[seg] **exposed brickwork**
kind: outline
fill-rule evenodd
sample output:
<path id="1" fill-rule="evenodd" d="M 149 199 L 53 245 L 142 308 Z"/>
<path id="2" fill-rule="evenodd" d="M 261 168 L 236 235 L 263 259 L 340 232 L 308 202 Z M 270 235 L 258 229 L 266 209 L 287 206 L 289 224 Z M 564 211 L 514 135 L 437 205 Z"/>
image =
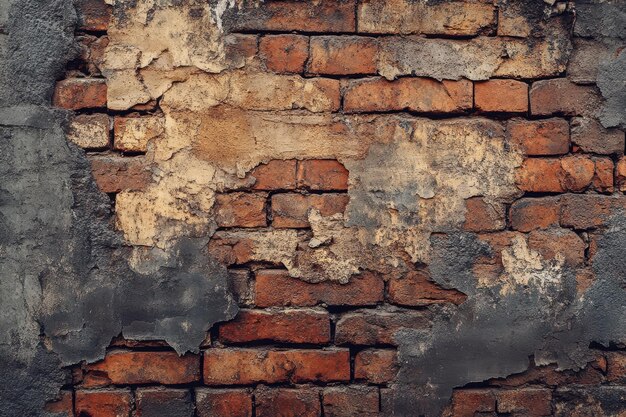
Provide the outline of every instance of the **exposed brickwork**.
<path id="1" fill-rule="evenodd" d="M 567 2 L 557 2 L 544 13 L 512 1 L 415 1 L 409 0 L 267 1 L 226 11 L 219 21 L 225 33 L 185 31 L 204 11 L 183 4 L 184 19 L 171 10 L 155 20 L 170 20 L 182 33 L 164 33 L 148 11 L 144 29 L 123 29 L 127 18 L 99 0 L 81 0 L 77 2 L 79 54 L 55 89 L 54 106 L 76 112 L 67 125 L 67 139 L 86 150 L 98 188 L 115 199 L 116 224 L 134 249 L 156 248 L 149 256 L 158 256 L 172 236 L 207 238 L 206 251 L 228 269 L 228 286 L 240 309 L 235 318 L 210 328 L 198 352 L 180 356 L 164 342 L 114 339 L 103 361 L 74 367 L 73 381 L 46 410 L 76 417 L 178 416 L 183 417 L 338 417 L 391 415 L 387 408 L 412 357 L 400 356 L 403 334 L 431 334 L 434 315 L 455 311 L 475 294 L 433 279 L 431 242 L 449 233 L 471 236 L 489 248 L 468 266 L 477 289 L 505 294 L 509 287 L 497 287 L 516 273 L 518 252 L 528 251 L 523 277 L 543 272 L 546 266 L 575 270 L 577 296 L 582 297 L 598 278 L 593 263 L 601 234 L 611 226 L 612 217 L 626 209 L 625 132 L 619 127 L 605 128 L 599 120 L 603 99 L 597 86 L 598 62 L 620 54 L 612 42 L 573 30 Z M 611 344 L 598 351 L 598 358 L 579 371 L 557 371 L 555 365 L 530 366 L 526 372 L 475 381 L 470 387 L 456 386 L 444 415 L 452 417 L 525 417 L 601 415 L 593 402 L 609 395 L 588 389 L 622 390 L 626 380 L 624 346 Z M 133 240 L 123 219 L 131 216 L 140 235 L 149 238 Z M 152 31 L 145 45 L 119 46 L 120 38 L 130 44 L 145 31 Z M 168 42 L 159 38 L 192 39 L 196 49 Z M 324 269 L 337 277 L 322 280 L 316 272 Z M 500 334 L 502 344 L 511 343 L 508 334 Z"/>

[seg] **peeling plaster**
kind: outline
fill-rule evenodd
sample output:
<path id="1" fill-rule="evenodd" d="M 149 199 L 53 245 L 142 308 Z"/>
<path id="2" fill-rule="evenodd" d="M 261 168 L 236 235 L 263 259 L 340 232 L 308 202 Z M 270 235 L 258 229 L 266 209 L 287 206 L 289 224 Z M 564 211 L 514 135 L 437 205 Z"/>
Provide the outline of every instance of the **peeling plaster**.
<path id="1" fill-rule="evenodd" d="M 3 300 L 0 307 L 0 357 L 2 364 L 0 416 L 40 416 L 45 402 L 54 398 L 69 376 L 60 366 L 102 358 L 112 338 L 120 334 L 137 339 L 164 339 L 180 353 L 197 350 L 209 327 L 215 322 L 232 318 L 237 309 L 226 287 L 226 269 L 209 258 L 206 252 L 208 230 L 198 236 L 175 240 L 168 251 L 151 252 L 141 258 L 141 273 L 130 269 L 131 249 L 114 229 L 109 199 L 97 189 L 84 152 L 66 140 L 62 127 L 67 121 L 67 113 L 49 108 L 55 81 L 73 54 L 75 12 L 70 0 L 14 0 L 10 5 L 8 21 L 1 39 L 0 139 L 2 143 L 0 171 L 0 292 Z"/>

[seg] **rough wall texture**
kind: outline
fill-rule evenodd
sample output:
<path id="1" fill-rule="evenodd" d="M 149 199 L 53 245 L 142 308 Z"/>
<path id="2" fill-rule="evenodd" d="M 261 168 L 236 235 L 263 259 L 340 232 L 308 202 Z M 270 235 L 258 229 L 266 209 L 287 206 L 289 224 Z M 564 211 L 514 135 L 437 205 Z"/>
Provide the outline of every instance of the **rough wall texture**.
<path id="1" fill-rule="evenodd" d="M 626 162 L 624 158 L 626 117 L 626 3 L 622 1 L 409 0 L 261 1 L 210 0 L 12 0 L 0 7 L 0 126 L 2 133 L 0 176 L 0 358 L 3 366 L 1 415 L 130 416 L 620 416 L 626 415 Z"/>

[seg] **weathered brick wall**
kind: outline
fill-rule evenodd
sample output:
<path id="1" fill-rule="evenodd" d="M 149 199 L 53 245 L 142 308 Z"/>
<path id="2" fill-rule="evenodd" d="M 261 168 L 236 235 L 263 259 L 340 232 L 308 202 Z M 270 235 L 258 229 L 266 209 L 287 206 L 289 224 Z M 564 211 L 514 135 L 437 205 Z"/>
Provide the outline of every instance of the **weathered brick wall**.
<path id="1" fill-rule="evenodd" d="M 208 254 L 228 269 L 230 290 L 240 309 L 235 319 L 212 326 L 198 352 L 180 356 L 165 342 L 114 338 L 103 361 L 72 366 L 72 380 L 49 409 L 77 417 L 142 416 L 218 417 L 431 415 L 472 416 L 622 416 L 626 413 L 624 308 L 624 222 L 626 175 L 624 122 L 615 116 L 615 92 L 607 86 L 612 63 L 623 58 L 626 12 L 621 2 L 344 0 L 340 1 L 182 2 L 80 0 L 76 38 L 81 50 L 55 88 L 54 105 L 76 112 L 67 127 L 67 138 L 86 151 L 98 188 L 109 195 L 115 224 L 131 250 L 130 267 L 147 271 L 154 259 L 171 255 L 181 237 L 205 238 Z"/>

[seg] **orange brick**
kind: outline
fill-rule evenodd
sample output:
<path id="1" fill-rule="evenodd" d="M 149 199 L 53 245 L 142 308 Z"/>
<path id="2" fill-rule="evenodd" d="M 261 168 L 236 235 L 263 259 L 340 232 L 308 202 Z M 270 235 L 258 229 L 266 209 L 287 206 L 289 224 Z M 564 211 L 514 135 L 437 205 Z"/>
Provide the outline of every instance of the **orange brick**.
<path id="1" fill-rule="evenodd" d="M 397 359 L 397 351 L 389 349 L 367 349 L 356 353 L 354 367 L 355 379 L 360 380 L 364 380 L 370 383 L 379 384 L 390 382 L 394 380 L 399 369 L 399 365 Z"/>
<path id="2" fill-rule="evenodd" d="M 448 113 L 458 113 L 472 108 L 472 83 L 467 80 L 452 81 L 446 80 L 440 82 L 427 78 L 401 78 L 391 82 L 381 78 L 370 79 L 355 81 L 348 85 L 344 98 L 344 110 L 350 112 L 400 111 L 405 110 L 417 112 Z"/>
<path id="3" fill-rule="evenodd" d="M 534 115 L 549 115 L 554 114 L 575 115 L 592 115 L 596 113 L 600 105 L 601 101 L 599 94 L 595 87 L 579 85 L 575 84 L 564 78 L 559 78 L 534 82 L 530 90 L 530 99 L 531 113 Z"/>
<path id="4" fill-rule="evenodd" d="M 131 410 L 131 390 L 93 391 L 81 390 L 76 391 L 75 409 L 78 416 L 103 417 L 129 417 Z"/>
<path id="5" fill-rule="evenodd" d="M 118 385 L 127 384 L 145 384 L 149 383 L 170 384 L 182 384 L 194 382 L 200 380 L 200 361 L 198 356 L 190 354 L 180 357 L 176 352 L 162 351 L 155 352 L 135 351 L 116 351 L 108 354 L 103 361 L 87 366 L 87 375 L 92 372 L 108 379 L 110 383 Z"/>
<path id="6" fill-rule="evenodd" d="M 552 409 L 551 402 L 552 398 L 551 391 L 547 389 L 537 389 L 529 388 L 527 389 L 521 389 L 501 391 L 496 393 L 497 403 L 497 411 L 500 413 L 517 413 L 533 417 L 547 416 L 552 414 Z"/>
<path id="7" fill-rule="evenodd" d="M 516 181 L 519 188 L 524 191 L 539 192 L 551 192 L 582 191 L 590 185 L 594 177 L 595 171 L 595 163 L 588 157 L 576 155 L 572 155 L 559 159 L 529 159 L 525 160 L 522 166 L 518 169 Z"/>
<path id="8" fill-rule="evenodd" d="M 125 190 L 140 190 L 145 188 L 151 179 L 151 174 L 146 168 L 143 157 L 125 157 L 98 156 L 90 158 L 92 173 L 98 186 L 102 192 L 109 193 L 116 193 Z"/>
<path id="9" fill-rule="evenodd" d="M 297 174 L 297 181 L 298 187 L 302 187 L 314 190 L 326 190 L 343 191 L 348 189 L 348 182 L 349 172 L 339 161 L 333 160 L 303 160 L 298 163 Z"/>
<path id="10" fill-rule="evenodd" d="M 554 118 L 552 119 L 534 121 L 520 120 L 514 120 L 508 123 L 508 127 L 509 137 L 511 142 L 519 146 L 526 155 L 536 156 L 547 155 L 557 155 L 569 153 L 570 141 L 569 125 L 567 120 Z"/>
<path id="11" fill-rule="evenodd" d="M 377 387 L 355 386 L 347 387 L 332 387 L 323 389 L 323 400 L 324 416 L 331 417 L 351 417 L 355 416 L 366 417 L 379 417 L 379 393 Z"/>
<path id="12" fill-rule="evenodd" d="M 215 206 L 215 219 L 219 227 L 263 227 L 267 225 L 266 210 L 266 201 L 267 195 L 263 193 L 245 193 L 236 193 L 220 194 L 216 195 Z"/>
<path id="13" fill-rule="evenodd" d="M 319 390 L 315 388 L 298 388 L 294 389 L 288 388 L 264 388 L 256 390 L 255 394 L 256 406 L 256 413 L 257 417 L 274 417 L 278 416 L 285 417 L 319 417 L 321 413 Z"/>
<path id="14" fill-rule="evenodd" d="M 541 192 L 565 192 L 562 182 L 564 175 L 560 160 L 556 159 L 527 159 L 519 169 L 517 173 L 517 177 L 516 181 L 519 188 L 524 191 Z"/>
<path id="15" fill-rule="evenodd" d="M 565 189 L 571 191 L 582 191 L 590 185 L 593 179 L 595 171 L 595 162 L 588 157 L 576 155 L 569 155 L 561 159 L 561 165 L 565 175 L 565 177 L 563 181 Z"/>
<path id="16" fill-rule="evenodd" d="M 304 65 L 308 56 L 308 39 L 306 36 L 287 34 L 285 35 L 268 35 L 261 38 L 259 46 L 260 55 L 264 61 L 267 68 L 272 71 L 282 73 L 300 73 L 304 71 Z"/>
<path id="17" fill-rule="evenodd" d="M 455 417 L 474 417 L 475 413 L 484 412 L 494 412 L 496 408 L 496 400 L 493 392 L 489 390 L 467 389 L 454 391 L 452 405 L 452 415 Z"/>
<path id="18" fill-rule="evenodd" d="M 389 280 L 388 295 L 388 299 L 390 303 L 406 306 L 421 306 L 442 303 L 447 303 L 460 304 L 465 301 L 466 297 L 464 294 L 455 290 L 447 290 L 442 288 L 432 281 L 426 273 L 421 271 L 412 271 L 401 277 L 393 277 Z"/>
<path id="19" fill-rule="evenodd" d="M 276 194 L 272 196 L 271 202 L 272 208 L 273 226 L 277 228 L 304 228 L 309 227 L 308 214 L 311 209 L 315 209 L 319 211 L 322 216 L 329 216 L 344 212 L 349 200 L 348 196 L 344 194 L 329 194 L 313 195 L 291 194 Z"/>
<path id="20" fill-rule="evenodd" d="M 297 278 L 291 278 L 285 270 L 262 270 L 257 272 L 255 284 L 256 305 L 260 307 L 285 306 L 314 306 L 321 303 L 329 305 L 342 305 L 361 306 L 373 305 L 383 300 L 384 283 L 382 279 L 373 273 L 365 272 L 359 275 L 353 276 L 348 284 L 341 284 L 334 282 L 309 283 Z"/>
<path id="21" fill-rule="evenodd" d="M 248 349 L 211 349 L 204 352 L 204 382 L 208 385 L 241 385 L 259 383 L 273 383 L 290 382 L 294 383 L 317 382 L 350 381 L 350 355 L 348 349 L 308 350 L 270 350 Z"/>
<path id="22" fill-rule="evenodd" d="M 196 406 L 198 417 L 252 417 L 252 395 L 250 391 L 246 389 L 215 389 L 199 388 L 195 390 Z"/>
<path id="23" fill-rule="evenodd" d="M 219 340 L 225 343 L 240 343 L 256 341 L 271 341 L 289 343 L 327 344 L 330 340 L 330 317 L 327 312 L 323 312 L 312 310 L 290 310 L 275 312 L 271 312 L 259 310 L 240 310 L 235 319 L 219 326 Z"/>
<path id="24" fill-rule="evenodd" d="M 252 189 L 261 190 L 293 190 L 296 186 L 296 160 L 272 160 L 265 164 L 259 165 L 251 171 L 250 175 L 256 179 Z"/>
<path id="25" fill-rule="evenodd" d="M 523 82 L 514 80 L 495 79 L 487 81 L 475 83 L 475 104 L 477 109 L 486 112 L 524 112 L 528 111 L 528 85 Z"/>
<path id="26" fill-rule="evenodd" d="M 53 102 L 55 106 L 66 109 L 75 110 L 91 108 L 102 108 L 107 106 L 107 87 L 104 79 L 86 78 L 71 78 L 57 82 L 53 98 Z"/>
<path id="27" fill-rule="evenodd" d="M 376 74 L 377 70 L 377 41 L 373 38 L 363 37 L 329 36 L 311 37 L 310 52 L 311 56 L 308 69 L 308 73 L 317 74 L 345 75 L 354 74 Z"/>
<path id="28" fill-rule="evenodd" d="M 557 197 L 545 197 L 541 198 L 529 198 L 521 199 L 513 203 L 510 210 L 511 226 L 513 230 L 517 230 L 523 232 L 528 232 L 537 229 L 547 228 L 559 224 L 560 207 L 560 199 Z"/>
<path id="29" fill-rule="evenodd" d="M 389 345 L 396 345 L 394 334 L 401 329 L 427 329 L 430 325 L 430 315 L 426 312 L 410 310 L 364 310 L 343 314 L 337 323 L 336 328 L 335 340 L 337 344 L 370 345 L 384 344 Z"/>
<path id="30" fill-rule="evenodd" d="M 464 230 L 477 232 L 480 231 L 495 231 L 502 230 L 506 227 L 505 220 L 505 209 L 502 204 L 486 202 L 483 197 L 475 197 L 465 200 L 466 211 L 465 216 L 465 222 L 463 226 Z"/>
<path id="31" fill-rule="evenodd" d="M 610 158 L 592 158 L 595 165 L 595 174 L 591 184 L 591 188 L 599 192 L 603 192 L 612 193 L 614 189 L 614 185 L 613 181 L 615 165 Z"/>

